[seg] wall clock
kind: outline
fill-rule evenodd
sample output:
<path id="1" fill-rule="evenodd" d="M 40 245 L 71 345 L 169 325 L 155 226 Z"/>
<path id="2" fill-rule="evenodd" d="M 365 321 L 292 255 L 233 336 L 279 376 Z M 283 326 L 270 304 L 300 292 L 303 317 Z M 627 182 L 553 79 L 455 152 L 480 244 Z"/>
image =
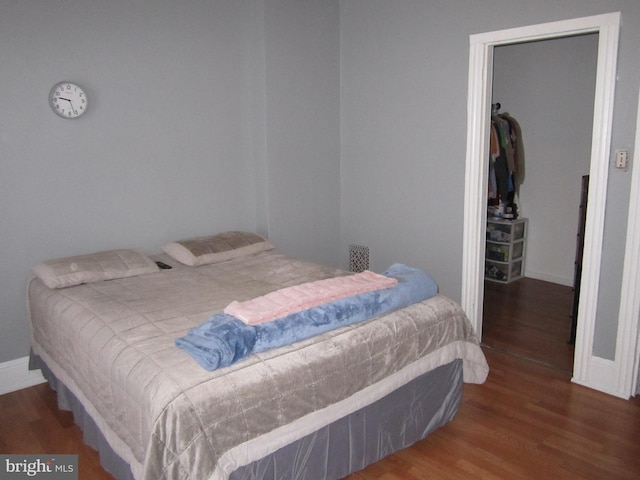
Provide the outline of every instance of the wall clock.
<path id="1" fill-rule="evenodd" d="M 63 81 L 54 85 L 49 94 L 49 102 L 52 109 L 58 116 L 68 119 L 73 119 L 78 117 L 85 113 L 88 105 L 88 99 L 84 89 L 75 83 L 67 81 Z"/>

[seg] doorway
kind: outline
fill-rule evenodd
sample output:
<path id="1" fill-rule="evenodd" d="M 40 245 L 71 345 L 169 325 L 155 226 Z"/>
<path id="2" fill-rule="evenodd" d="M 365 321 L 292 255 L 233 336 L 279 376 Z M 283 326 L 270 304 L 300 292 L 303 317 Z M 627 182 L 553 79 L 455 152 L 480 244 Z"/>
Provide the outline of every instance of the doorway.
<path id="1" fill-rule="evenodd" d="M 508 284 L 489 281 L 485 282 L 482 343 L 483 347 L 499 351 L 571 375 L 573 367 L 574 348 L 568 341 L 570 334 L 571 319 L 569 315 L 572 299 L 572 287 L 526 277 Z"/>
<path id="2" fill-rule="evenodd" d="M 595 388 L 602 389 L 603 370 L 597 372 L 593 360 L 593 343 L 597 306 L 608 171 L 608 158 L 610 149 L 620 17 L 619 13 L 608 14 L 511 29 L 470 36 L 470 45 L 467 149 L 465 186 L 462 285 L 461 303 L 477 332 L 482 332 L 482 307 L 486 217 L 485 198 L 488 173 L 488 122 L 490 111 L 491 94 L 490 90 L 493 61 L 493 50 L 495 46 L 590 33 L 599 33 L 596 88 L 594 103 L 593 130 L 590 158 L 590 200 L 587 213 L 581 295 L 572 381 Z"/>
<path id="3" fill-rule="evenodd" d="M 515 141 L 518 147 L 503 153 L 517 171 L 512 184 L 520 217 L 527 219 L 528 228 L 523 250 L 521 272 L 525 277 L 508 284 L 496 279 L 485 280 L 483 304 L 483 343 L 570 373 L 573 367 L 573 346 L 568 343 L 570 337 L 577 242 L 576 238 L 579 228 L 582 178 L 589 173 L 598 45 L 598 33 L 495 46 L 493 54 L 492 104 L 498 123 L 502 117 L 518 123 Z M 509 143 L 510 135 L 501 136 Z"/>

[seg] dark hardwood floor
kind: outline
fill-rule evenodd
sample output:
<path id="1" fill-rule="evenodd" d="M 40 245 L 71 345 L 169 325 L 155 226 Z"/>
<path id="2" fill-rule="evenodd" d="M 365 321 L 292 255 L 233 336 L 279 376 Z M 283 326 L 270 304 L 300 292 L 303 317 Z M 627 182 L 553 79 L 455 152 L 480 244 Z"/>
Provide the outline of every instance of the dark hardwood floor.
<path id="1" fill-rule="evenodd" d="M 640 399 L 623 400 L 571 383 L 568 374 L 492 349 L 485 349 L 491 370 L 488 379 L 483 385 L 465 385 L 462 403 L 458 414 L 451 422 L 416 444 L 348 477 L 349 480 L 516 479 L 640 479 Z M 71 413 L 58 410 L 55 395 L 46 383 L 0 396 L 0 453 L 79 453 L 79 479 L 84 480 L 112 480 L 111 476 L 100 467 L 97 453 L 82 443 L 82 432 L 74 423 Z"/>
<path id="2" fill-rule="evenodd" d="M 490 321 L 485 317 L 485 339 L 494 344 L 483 348 L 491 369 L 487 381 L 481 385 L 466 384 L 460 410 L 451 422 L 416 444 L 348 477 L 348 480 L 521 479 L 640 479 L 640 399 L 624 400 L 571 383 L 570 376 L 572 349 L 567 345 L 568 327 L 558 325 L 544 306 L 564 304 L 569 293 L 556 290 L 549 285 L 522 281 L 506 286 L 496 284 L 487 289 L 487 295 L 502 294 L 508 300 L 496 305 Z M 55 393 L 45 384 L 0 396 L 0 453 L 79 453 L 79 479 L 84 480 L 112 480 L 111 476 L 100 467 L 97 453 L 82 443 L 82 433 L 73 421 L 72 415 L 57 408 Z M 511 318 L 516 305 L 525 306 L 527 320 Z M 558 330 L 558 338 L 551 338 L 542 327 L 546 322 Z M 534 339 L 529 345 L 506 346 L 513 339 Z M 516 349 L 514 353 L 504 353 L 503 348 Z M 553 354 L 538 355 L 541 351 Z M 535 361 L 525 360 L 530 355 Z"/>
<path id="3" fill-rule="evenodd" d="M 640 401 L 637 397 L 629 401 L 617 398 L 571 383 L 569 374 L 492 349 L 484 349 L 491 369 L 487 382 L 481 385 L 465 385 L 462 405 L 454 420 L 416 444 L 350 476 L 349 480 L 516 479 L 581 479 L 606 480 L 640 478 Z"/>
<path id="4" fill-rule="evenodd" d="M 526 358 L 569 373 L 573 371 L 574 347 L 568 343 L 570 336 L 573 288 L 526 277 L 507 285 L 489 281 L 485 282 L 482 343 L 489 347 Z"/>

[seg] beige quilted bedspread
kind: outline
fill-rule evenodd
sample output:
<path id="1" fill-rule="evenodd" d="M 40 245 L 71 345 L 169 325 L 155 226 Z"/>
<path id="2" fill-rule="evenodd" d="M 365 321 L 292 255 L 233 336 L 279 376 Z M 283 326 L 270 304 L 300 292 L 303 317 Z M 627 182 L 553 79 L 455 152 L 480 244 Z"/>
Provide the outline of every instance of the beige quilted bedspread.
<path id="1" fill-rule="evenodd" d="M 457 358 L 464 359 L 464 381 L 482 383 L 489 371 L 469 321 L 456 303 L 441 295 L 389 315 L 337 330 L 293 345 L 254 355 L 229 367 L 210 372 L 203 369 L 184 351 L 174 346 L 174 340 L 225 307 L 232 300 L 245 300 L 284 287 L 347 273 L 294 259 L 270 251 L 217 264 L 194 267 L 181 266 L 164 254 L 156 257 L 174 266 L 172 270 L 54 290 L 33 278 L 28 289 L 33 349 L 84 404 L 115 451 L 130 464 L 135 477 L 143 480 L 224 478 L 235 468 L 275 451 L 279 447 L 372 402 L 424 372 Z"/>

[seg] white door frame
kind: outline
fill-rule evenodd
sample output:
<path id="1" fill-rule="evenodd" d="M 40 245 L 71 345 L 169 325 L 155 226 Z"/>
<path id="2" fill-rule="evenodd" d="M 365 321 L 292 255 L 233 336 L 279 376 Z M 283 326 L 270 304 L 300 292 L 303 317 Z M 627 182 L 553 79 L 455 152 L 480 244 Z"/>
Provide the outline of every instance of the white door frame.
<path id="1" fill-rule="evenodd" d="M 590 170 L 590 179 L 578 320 L 572 381 L 618 396 L 629 398 L 632 383 L 627 382 L 634 369 L 634 355 L 623 359 L 619 353 L 625 351 L 617 346 L 617 362 L 593 357 L 593 347 L 601 262 L 614 99 L 620 18 L 620 12 L 612 13 L 484 33 L 470 36 L 467 143 L 465 187 L 462 281 L 461 303 L 477 332 L 481 337 L 484 287 L 484 266 L 486 219 L 486 188 L 488 176 L 489 129 L 493 64 L 493 50 L 496 46 L 589 33 L 599 33 Z M 618 340 L 622 331 L 629 331 L 619 323 Z M 626 274 L 625 278 L 635 278 L 635 272 Z M 635 350 L 635 342 L 628 352 Z M 630 359 L 632 367 L 627 368 Z"/>
<path id="2" fill-rule="evenodd" d="M 623 392 L 629 391 L 630 395 L 634 395 L 638 388 L 638 371 L 640 358 L 638 357 L 639 339 L 638 341 L 640 316 L 640 273 L 640 169 L 638 165 L 640 161 L 640 92 L 639 92 L 634 153 L 632 164 L 632 172 L 625 252 L 621 293 L 621 303 L 618 324 L 619 324 L 616 347 L 616 362 L 622 362 L 616 370 L 618 377 L 616 381 Z M 627 358 L 634 359 L 633 363 L 622 360 Z"/>

